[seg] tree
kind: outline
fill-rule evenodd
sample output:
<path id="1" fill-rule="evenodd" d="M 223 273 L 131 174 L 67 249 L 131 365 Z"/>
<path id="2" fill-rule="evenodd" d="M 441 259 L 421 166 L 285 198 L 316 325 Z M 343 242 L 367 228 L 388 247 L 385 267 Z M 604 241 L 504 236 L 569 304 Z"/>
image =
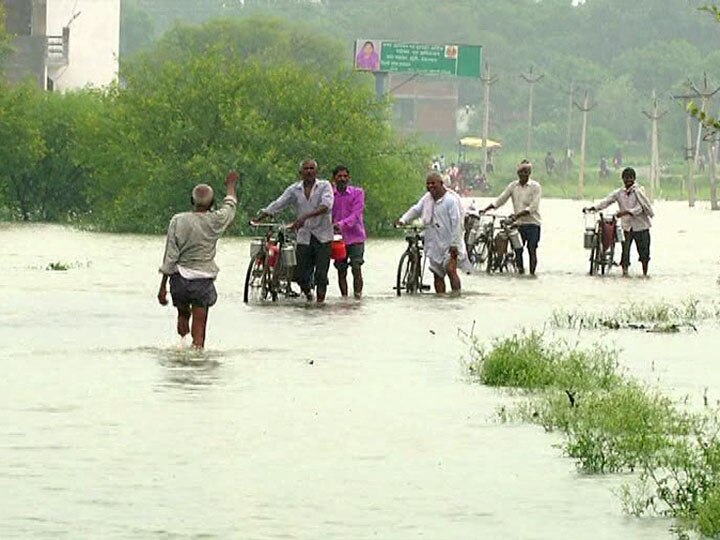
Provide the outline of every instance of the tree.
<path id="1" fill-rule="evenodd" d="M 187 196 L 193 184 L 207 181 L 220 189 L 225 170 L 235 167 L 245 175 L 240 187 L 239 224 L 282 192 L 290 181 L 296 179 L 298 162 L 307 156 L 316 157 L 325 176 L 336 163 L 345 163 L 368 192 L 367 221 L 371 229 L 393 221 L 404 207 L 422 191 L 422 173 L 426 152 L 416 145 L 398 140 L 389 127 L 387 103 L 377 101 L 372 85 L 362 76 L 341 67 L 337 43 L 300 28 L 263 17 L 238 22 L 214 21 L 200 27 L 184 26 L 173 29 L 153 50 L 142 53 L 125 63 L 123 88 L 115 91 L 108 120 L 94 137 L 98 144 L 94 152 L 105 157 L 89 166 L 92 201 L 96 201 L 93 219 L 102 227 L 120 231 L 156 232 L 164 229 L 171 214 L 187 207 Z"/>

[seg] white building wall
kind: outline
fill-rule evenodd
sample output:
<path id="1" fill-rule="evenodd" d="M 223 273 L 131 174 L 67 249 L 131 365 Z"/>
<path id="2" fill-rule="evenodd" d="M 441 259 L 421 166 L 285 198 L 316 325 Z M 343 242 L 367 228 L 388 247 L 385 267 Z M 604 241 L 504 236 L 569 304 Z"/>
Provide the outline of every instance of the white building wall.
<path id="1" fill-rule="evenodd" d="M 66 66 L 48 67 L 48 77 L 54 82 L 55 90 L 61 91 L 82 88 L 89 86 L 98 87 L 108 85 L 117 79 L 120 35 L 120 0 L 47 0 L 47 35 L 62 35 L 62 28 L 68 25 L 70 29 L 68 62 Z"/>

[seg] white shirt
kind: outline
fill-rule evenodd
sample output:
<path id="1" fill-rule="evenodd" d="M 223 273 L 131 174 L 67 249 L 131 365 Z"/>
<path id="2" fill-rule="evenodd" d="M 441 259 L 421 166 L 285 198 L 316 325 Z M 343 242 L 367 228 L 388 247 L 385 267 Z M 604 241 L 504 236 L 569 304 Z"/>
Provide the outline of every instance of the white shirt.
<path id="1" fill-rule="evenodd" d="M 530 213 L 518 218 L 516 224 L 532 224 L 541 225 L 541 219 L 539 209 L 539 205 L 542 191 L 540 184 L 532 179 L 529 179 L 525 185 L 521 185 L 519 180 L 512 181 L 494 203 L 495 208 L 499 208 L 505 204 L 509 198 L 512 198 L 513 210 L 514 215 L 526 210 Z"/>
<path id="2" fill-rule="evenodd" d="M 415 219 L 422 217 L 425 228 L 424 246 L 427 257 L 438 264 L 445 264 L 449 257 L 449 252 L 451 247 L 457 248 L 459 260 L 466 258 L 463 230 L 463 212 L 460 197 L 452 191 L 447 191 L 437 202 L 428 192 L 400 218 L 403 223 L 407 223 Z"/>
<path id="3" fill-rule="evenodd" d="M 649 201 L 644 193 L 642 187 L 634 184 L 629 191 L 624 188 L 618 189 L 611 193 L 603 200 L 594 206 L 598 211 L 606 208 L 616 201 L 620 210 L 630 212 L 630 215 L 625 215 L 621 217 L 621 223 L 624 231 L 631 231 L 629 230 L 637 231 L 648 230 L 651 226 L 651 219 L 654 215 Z"/>
<path id="4" fill-rule="evenodd" d="M 288 187 L 282 195 L 264 209 L 262 211 L 270 215 L 275 215 L 288 206 L 293 205 L 297 218 L 315 210 L 320 206 L 325 206 L 328 210 L 323 214 L 307 219 L 302 227 L 297 231 L 297 244 L 309 245 L 311 236 L 315 236 L 317 240 L 323 243 L 333 241 L 332 210 L 334 198 L 332 185 L 326 180 L 317 179 L 312 187 L 310 196 L 306 198 L 302 181 L 297 182 Z"/>

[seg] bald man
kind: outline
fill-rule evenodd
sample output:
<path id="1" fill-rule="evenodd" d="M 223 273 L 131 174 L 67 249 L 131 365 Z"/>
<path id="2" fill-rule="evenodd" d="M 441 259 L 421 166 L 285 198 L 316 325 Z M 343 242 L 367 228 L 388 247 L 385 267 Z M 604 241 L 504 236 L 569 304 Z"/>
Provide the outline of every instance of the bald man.
<path id="1" fill-rule="evenodd" d="M 437 172 L 431 172 L 426 178 L 427 193 L 400 218 L 396 222 L 396 226 L 402 226 L 421 217 L 425 230 L 424 245 L 425 251 L 434 280 L 434 288 L 437 293 L 446 293 L 445 276 L 447 275 L 453 293 L 460 294 L 461 284 L 458 268 L 468 268 L 463 229 L 463 212 L 460 197 L 454 192 L 446 189 L 441 175 Z"/>
<path id="2" fill-rule="evenodd" d="M 195 210 L 174 215 L 169 225 L 163 262 L 159 270 L 162 275 L 158 296 L 158 300 L 161 305 L 167 305 L 167 284 L 169 280 L 173 304 L 177 309 L 177 332 L 182 338 L 191 332 L 193 347 L 200 349 L 204 347 L 208 312 L 209 308 L 216 303 L 217 297 L 214 281 L 219 270 L 214 261 L 217 241 L 232 222 L 236 213 L 237 197 L 236 186 L 239 176 L 237 172 L 230 170 L 225 181 L 227 194 L 218 210 L 211 211 L 214 201 L 214 193 L 212 187 L 206 184 L 199 184 L 192 190 L 191 202 Z"/>

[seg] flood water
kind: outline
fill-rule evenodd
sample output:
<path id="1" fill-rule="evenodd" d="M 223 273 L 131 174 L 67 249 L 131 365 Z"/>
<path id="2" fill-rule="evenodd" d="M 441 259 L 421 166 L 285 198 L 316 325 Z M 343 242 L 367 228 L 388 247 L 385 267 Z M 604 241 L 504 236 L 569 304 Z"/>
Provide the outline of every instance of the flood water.
<path id="1" fill-rule="evenodd" d="M 199 355 L 179 348 L 173 309 L 157 305 L 158 267 L 164 246 L 162 237 L 95 234 L 55 226 L 0 225 L 0 268 L 3 278 L 0 312 L 0 396 L 0 538 L 55 538 L 430 539 L 672 539 L 669 519 L 625 517 L 616 490 L 627 476 L 583 476 L 553 445 L 561 439 L 534 426 L 501 424 L 495 420 L 497 407 L 511 399 L 502 392 L 468 381 L 461 362 L 468 349 L 458 333 L 472 328 L 485 342 L 523 328 L 542 328 L 555 308 L 604 310 L 625 302 L 719 298 L 720 213 L 711 213 L 704 202 L 691 210 L 682 203 L 657 203 L 650 278 L 587 277 L 587 252 L 582 249 L 581 201 L 542 201 L 543 223 L 538 279 L 486 275 L 464 276 L 462 297 L 395 297 L 392 287 L 403 240 L 373 240 L 366 245 L 365 299 L 342 301 L 333 282 L 328 305 L 318 308 L 299 301 L 281 305 L 249 306 L 242 304 L 242 286 L 248 259 L 248 239 L 223 238 L 219 247 L 218 305 L 210 311 L 207 350 Z M 633 332 L 582 332 L 581 341 L 603 341 L 621 348 L 622 365 L 671 394 L 700 400 L 705 387 L 711 400 L 720 399 L 720 373 L 716 365 L 720 336 L 716 323 L 707 323 L 696 333 L 662 335 Z M 68 271 L 46 271 L 51 262 L 70 263 Z"/>

